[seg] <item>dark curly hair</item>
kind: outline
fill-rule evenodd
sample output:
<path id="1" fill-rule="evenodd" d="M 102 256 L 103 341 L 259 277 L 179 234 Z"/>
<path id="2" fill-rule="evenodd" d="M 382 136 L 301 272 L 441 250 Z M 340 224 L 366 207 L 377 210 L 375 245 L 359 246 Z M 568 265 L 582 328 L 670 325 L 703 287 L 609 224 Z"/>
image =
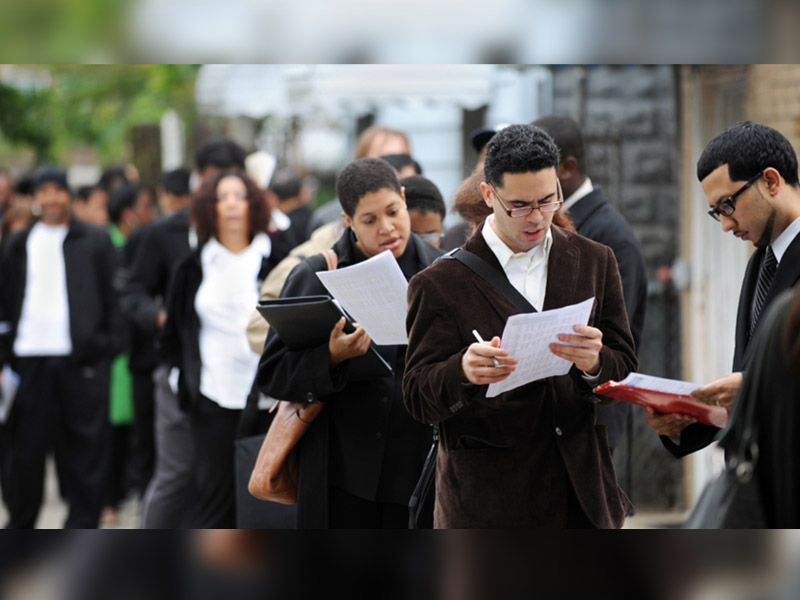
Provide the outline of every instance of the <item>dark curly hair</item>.
<path id="1" fill-rule="evenodd" d="M 342 170 L 337 179 L 336 188 L 338 197 L 344 211 L 348 216 L 352 217 L 361 198 L 370 193 L 385 189 L 391 190 L 401 194 L 400 184 L 395 171 L 388 162 L 378 158 L 363 158 L 352 161 Z"/>
<path id="2" fill-rule="evenodd" d="M 750 121 L 742 121 L 730 126 L 713 138 L 705 148 L 697 164 L 697 176 L 699 181 L 703 181 L 710 173 L 726 163 L 731 181 L 744 181 L 750 179 L 767 167 L 774 167 L 789 185 L 798 187 L 798 163 L 796 153 L 787 138 L 773 128 Z"/>
<path id="3" fill-rule="evenodd" d="M 234 171 L 226 171 L 204 182 L 193 198 L 191 208 L 192 219 L 197 231 L 198 243 L 203 246 L 212 236 L 218 236 L 216 207 L 217 201 L 217 186 L 224 177 L 235 177 L 241 180 L 245 186 L 249 203 L 248 217 L 249 223 L 249 238 L 251 239 L 258 233 L 267 232 L 270 221 L 270 211 L 263 191 L 256 185 L 254 181 L 242 173 Z"/>
<path id="4" fill-rule="evenodd" d="M 546 168 L 553 167 L 557 169 L 560 159 L 558 148 L 548 134 L 536 126 L 527 124 L 512 125 L 502 129 L 492 137 L 488 144 L 484 164 L 484 181 L 498 187 L 502 187 L 504 173 L 517 174 L 521 173 L 536 172 Z"/>

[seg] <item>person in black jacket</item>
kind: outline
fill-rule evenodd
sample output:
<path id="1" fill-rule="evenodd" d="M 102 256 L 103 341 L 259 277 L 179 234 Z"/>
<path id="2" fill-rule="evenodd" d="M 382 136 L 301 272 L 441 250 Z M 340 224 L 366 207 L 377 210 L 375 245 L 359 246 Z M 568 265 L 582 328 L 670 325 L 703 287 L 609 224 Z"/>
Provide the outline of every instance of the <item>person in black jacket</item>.
<path id="1" fill-rule="evenodd" d="M 257 386 L 265 393 L 280 399 L 326 402 L 325 408 L 296 448 L 299 470 L 297 523 L 299 528 L 406 528 L 408 523 L 408 501 L 419 476 L 432 439 L 431 427 L 412 420 L 401 402 L 406 346 L 375 346 L 393 369 L 393 376 L 367 381 L 350 381 L 348 360 L 367 352 L 371 339 L 360 326 L 351 335 L 343 332 L 344 318 L 332 330 L 328 344 L 300 351 L 290 351 L 271 328 L 258 369 Z M 391 166 L 378 158 L 363 158 L 350 163 L 338 176 L 337 191 L 348 227 L 334 246 L 340 268 L 352 265 L 390 249 L 407 280 L 430 264 L 442 253 L 412 233 L 401 187 Z M 290 273 L 280 297 L 323 295 L 327 293 L 315 273 L 326 268 L 323 256 L 317 255 L 305 259 Z"/>
<path id="2" fill-rule="evenodd" d="M 629 224 L 616 208 L 609 203 L 602 189 L 594 186 L 588 176 L 582 132 L 579 126 L 571 117 L 561 114 L 551 114 L 536 120 L 533 124 L 550 134 L 561 153 L 558 176 L 565 198 L 563 209 L 571 219 L 578 233 L 611 248 L 617 261 L 621 278 L 627 314 L 637 353 L 639 351 L 646 309 L 647 291 L 647 276 L 642 252 L 638 241 Z M 632 443 L 632 408 L 630 404 L 621 402 L 613 405 L 597 407 L 597 424 L 606 425 L 610 448 L 613 453 L 628 432 L 628 444 Z"/>
<path id="3" fill-rule="evenodd" d="M 218 176 L 205 183 L 195 197 L 192 208 L 193 221 L 197 227 L 199 247 L 177 264 L 172 280 L 167 307 L 167 320 L 161 335 L 161 349 L 164 362 L 179 369 L 179 401 L 190 413 L 196 460 L 195 526 L 205 528 L 232 528 L 236 526 L 234 487 L 234 443 L 241 414 L 252 388 L 259 357 L 247 343 L 246 330 L 252 308 L 257 303 L 260 286 L 272 268 L 288 254 L 288 249 L 270 240 L 267 234 L 270 215 L 264 194 L 251 179 L 235 171 Z"/>
<path id="4" fill-rule="evenodd" d="M 40 221 L 9 238 L 0 266 L 0 366 L 7 363 L 20 377 L 20 385 L 7 424 L 4 463 L 5 500 L 8 506 L 10 528 L 34 528 L 43 496 L 45 459 L 50 449 L 54 450 L 61 491 L 70 504 L 65 527 L 97 528 L 108 467 L 110 432 L 108 410 L 110 359 L 122 349 L 121 321 L 113 281 L 117 257 L 107 232 L 72 218 L 66 175 L 61 169 L 47 168 L 39 172 L 35 181 L 35 200 L 41 210 Z"/>
<path id="5" fill-rule="evenodd" d="M 755 358 L 752 342 L 767 308 L 782 292 L 795 287 L 800 280 L 800 185 L 797 156 L 788 139 L 772 127 L 744 120 L 731 126 L 711 140 L 698 161 L 697 173 L 709 205 L 708 215 L 721 223 L 723 232 L 729 231 L 739 239 L 753 243 L 756 249 L 748 263 L 740 292 L 735 331 L 735 345 L 732 373 L 706 385 L 692 393 L 697 400 L 731 409 L 742 382 L 743 375 Z M 649 426 L 661 436 L 662 443 L 675 456 L 679 458 L 711 444 L 720 432 L 718 428 L 700 423 L 685 415 L 663 415 L 647 409 L 645 413 Z"/>

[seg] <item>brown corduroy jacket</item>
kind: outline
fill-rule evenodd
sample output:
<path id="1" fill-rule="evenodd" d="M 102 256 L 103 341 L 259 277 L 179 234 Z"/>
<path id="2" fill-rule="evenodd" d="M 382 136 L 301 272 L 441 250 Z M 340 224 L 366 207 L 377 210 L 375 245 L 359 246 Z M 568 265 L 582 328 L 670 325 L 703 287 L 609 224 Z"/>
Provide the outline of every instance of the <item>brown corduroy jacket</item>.
<path id="1" fill-rule="evenodd" d="M 436 476 L 435 527 L 443 528 L 504 527 L 564 527 L 587 521 L 599 529 L 620 527 L 633 506 L 617 484 L 604 426 L 595 424 L 595 397 L 575 366 L 567 375 L 540 380 L 489 399 L 485 397 L 486 387 L 468 384 L 461 368 L 461 357 L 473 340 L 472 329 L 477 328 L 487 340 L 502 333 L 507 318 L 517 312 L 501 293 L 457 260 L 442 259 L 412 278 L 408 292 L 409 310 L 407 324 L 409 337 L 404 384 L 404 402 L 414 418 L 424 422 L 439 422 L 441 437 Z M 600 382 L 622 379 L 637 366 L 617 265 L 611 249 L 552 225 L 553 243 L 550 252 L 544 310 L 554 309 L 595 297 L 596 301 L 589 323 L 603 332 Z M 502 272 L 499 262 L 478 230 L 463 246 Z"/>

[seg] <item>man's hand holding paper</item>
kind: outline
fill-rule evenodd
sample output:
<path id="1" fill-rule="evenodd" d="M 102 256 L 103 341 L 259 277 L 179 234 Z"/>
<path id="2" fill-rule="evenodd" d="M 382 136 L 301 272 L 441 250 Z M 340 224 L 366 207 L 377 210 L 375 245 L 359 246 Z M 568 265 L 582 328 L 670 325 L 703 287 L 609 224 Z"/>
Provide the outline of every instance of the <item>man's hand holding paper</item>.
<path id="1" fill-rule="evenodd" d="M 505 376 L 489 384 L 486 396 L 491 397 L 544 378 L 566 374 L 573 364 L 590 373 L 596 373 L 599 368 L 599 352 L 602 347 L 602 335 L 600 331 L 587 325 L 595 299 L 590 298 L 580 303 L 547 311 L 514 315 L 506 322 L 500 346 L 508 352 L 508 356 L 517 360 L 516 368 Z"/>

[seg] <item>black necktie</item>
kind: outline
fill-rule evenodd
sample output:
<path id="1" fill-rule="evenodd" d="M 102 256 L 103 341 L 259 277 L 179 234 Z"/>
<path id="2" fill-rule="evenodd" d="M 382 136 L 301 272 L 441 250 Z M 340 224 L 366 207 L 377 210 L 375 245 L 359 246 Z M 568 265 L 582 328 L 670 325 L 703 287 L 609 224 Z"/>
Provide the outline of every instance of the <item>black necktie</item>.
<path id="1" fill-rule="evenodd" d="M 767 246 L 764 258 L 761 267 L 754 296 L 749 333 L 751 337 L 757 323 L 777 268 L 777 260 L 772 250 L 771 246 Z"/>

